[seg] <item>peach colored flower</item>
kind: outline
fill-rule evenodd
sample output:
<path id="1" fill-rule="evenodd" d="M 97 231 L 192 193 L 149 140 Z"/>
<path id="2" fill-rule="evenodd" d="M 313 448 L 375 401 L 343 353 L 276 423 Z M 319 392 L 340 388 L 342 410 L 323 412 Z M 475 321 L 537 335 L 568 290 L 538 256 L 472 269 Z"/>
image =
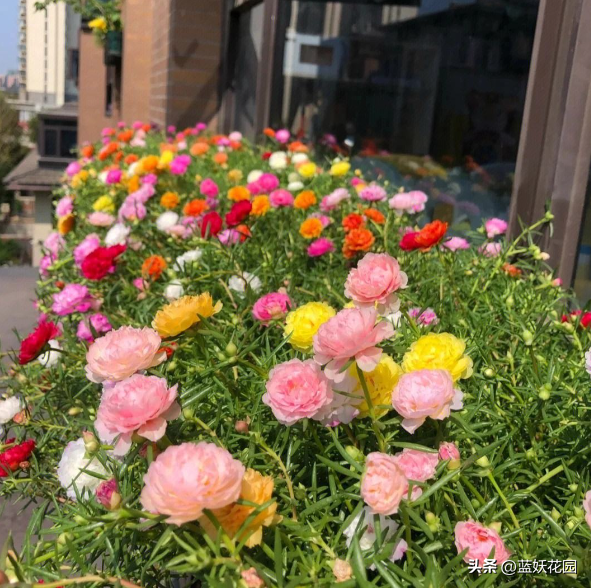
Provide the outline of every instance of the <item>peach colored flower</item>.
<path id="1" fill-rule="evenodd" d="M 391 515 L 397 513 L 399 504 L 408 490 L 408 480 L 395 462 L 392 456 L 378 452 L 373 452 L 366 457 L 365 470 L 362 480 L 360 493 L 363 499 L 370 508 L 373 514 Z"/>
<path id="2" fill-rule="evenodd" d="M 180 407 L 176 401 L 178 385 L 168 388 L 165 378 L 135 374 L 126 379 L 114 384 L 105 384 L 95 423 L 95 428 L 102 442 L 111 444 L 117 439 L 114 448 L 114 455 L 124 455 L 131 448 L 133 432 L 155 443 L 165 435 L 167 421 L 180 417 Z"/>
<path id="3" fill-rule="evenodd" d="M 139 371 L 158 365 L 166 359 L 166 353 L 160 351 L 161 339 L 157 332 L 147 327 L 139 328 L 125 326 L 115 330 L 111 331 L 96 340 L 89 348 L 86 358 L 87 362 L 86 371 L 88 379 L 97 383 L 104 381 L 116 382 L 124 379 Z"/>
<path id="4" fill-rule="evenodd" d="M 378 310 L 381 314 L 385 314 L 398 311 L 399 301 L 395 293 L 399 289 L 407 288 L 407 275 L 401 271 L 398 261 L 387 253 L 380 254 L 368 253 L 359 261 L 358 266 L 350 271 L 345 284 L 345 296 L 353 301 L 357 307 L 373 307 L 378 303 Z"/>
<path id="5" fill-rule="evenodd" d="M 170 446 L 151 463 L 144 478 L 144 487 L 141 493 L 140 501 L 144 509 L 155 514 L 168 515 L 166 523 L 179 525 L 198 519 L 203 513 L 204 509 L 217 509 L 222 508 L 238 500 L 245 471 L 244 466 L 225 449 L 207 441 Z"/>
<path id="6" fill-rule="evenodd" d="M 583 508 L 586 514 L 585 515 L 585 519 L 590 528 L 591 526 L 591 490 L 589 490 L 585 495 L 585 497 L 583 503 Z"/>
<path id="7" fill-rule="evenodd" d="M 396 464 L 401 470 L 407 479 L 419 482 L 424 482 L 435 476 L 437 464 L 439 463 L 439 458 L 437 453 L 433 453 L 412 449 L 405 448 L 402 452 L 395 454 L 392 458 Z M 411 500 L 416 500 L 422 493 L 422 489 L 418 486 L 413 486 L 411 493 Z M 408 497 L 408 485 L 405 494 L 405 498 Z"/>
<path id="8" fill-rule="evenodd" d="M 276 366 L 270 371 L 265 393 L 262 398 L 263 403 L 270 407 L 276 419 L 281 423 L 289 426 L 304 418 L 315 418 L 322 409 L 330 405 L 333 400 L 333 392 L 329 381 L 325 376 L 318 365 L 312 360 L 301 361 L 297 358 Z"/>
<path id="9" fill-rule="evenodd" d="M 462 408 L 462 392 L 454 388 L 453 381 L 448 371 L 444 370 L 435 370 L 424 369 L 404 374 L 399 380 L 392 394 L 392 403 L 397 412 L 404 417 L 402 427 L 411 433 L 424 423 L 427 417 L 437 420 L 442 420 L 448 417 L 451 409 L 458 410 Z"/>
<path id="10" fill-rule="evenodd" d="M 458 522 L 455 527 L 455 543 L 459 553 L 468 548 L 463 560 L 467 563 L 471 560 L 477 560 L 480 567 L 484 564 L 484 560 L 488 558 L 495 558 L 497 565 L 501 565 L 509 558 L 511 554 L 506 547 L 502 539 L 495 530 L 485 527 L 477 522 L 469 520 L 464 522 Z"/>
<path id="11" fill-rule="evenodd" d="M 326 364 L 324 372 L 328 378 L 336 382 L 341 382 L 347 374 L 343 369 L 349 360 L 354 358 L 362 371 L 372 371 L 378 364 L 383 351 L 375 345 L 395 334 L 392 324 L 386 321 L 376 324 L 377 312 L 374 308 L 345 308 L 320 326 L 314 338 L 315 361 L 322 366 Z"/>

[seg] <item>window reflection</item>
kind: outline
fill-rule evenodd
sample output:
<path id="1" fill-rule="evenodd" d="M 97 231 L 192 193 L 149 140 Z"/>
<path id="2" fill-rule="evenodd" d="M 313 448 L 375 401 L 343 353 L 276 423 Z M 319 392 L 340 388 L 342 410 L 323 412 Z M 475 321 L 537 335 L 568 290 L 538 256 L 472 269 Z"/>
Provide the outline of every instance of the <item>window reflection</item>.
<path id="1" fill-rule="evenodd" d="M 478 0 L 466 1 L 432 0 L 379 6 L 361 3 L 302 1 L 282 2 L 279 37 L 284 39 L 278 55 L 283 67 L 276 74 L 272 114 L 273 126 L 285 126 L 301 139 L 325 144 L 328 153 L 341 150 L 355 156 L 355 164 L 367 174 L 388 180 L 396 187 L 425 190 L 437 215 L 445 215 L 459 227 L 478 226 L 483 216 L 507 217 L 521 124 L 538 7 L 538 0 Z"/>

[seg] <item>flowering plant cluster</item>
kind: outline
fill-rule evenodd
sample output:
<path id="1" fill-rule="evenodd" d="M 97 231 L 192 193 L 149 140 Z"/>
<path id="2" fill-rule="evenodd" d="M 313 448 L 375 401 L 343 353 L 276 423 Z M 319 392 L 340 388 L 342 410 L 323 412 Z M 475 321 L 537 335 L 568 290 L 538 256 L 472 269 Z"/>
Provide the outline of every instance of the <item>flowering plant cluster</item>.
<path id="1" fill-rule="evenodd" d="M 466 565 L 491 559 L 576 559 L 581 565 L 572 586 L 588 586 L 591 506 L 587 393 L 591 363 L 589 320 L 544 264 L 546 256 L 535 243 L 536 230 L 552 219 L 550 214 L 510 243 L 503 238 L 507 224 L 492 218 L 475 234 L 455 237 L 447 223 L 422 218 L 429 195 L 365 178 L 344 158 L 324 162 L 285 130 L 266 130 L 264 146 L 249 145 L 240 134 L 210 135 L 203 125 L 160 133 L 141 123 L 104 130 L 101 143 L 82 145 L 55 196 L 56 230 L 45 241 L 37 293 L 38 326 L 24 338 L 14 365 L 5 369 L 0 407 L 0 494 L 36 503 L 23 548 L 1 551 L 0 576 L 25 585 L 56 587 L 70 582 L 152 587 L 176 585 L 177 579 L 209 586 L 481 586 L 491 582 Z"/>

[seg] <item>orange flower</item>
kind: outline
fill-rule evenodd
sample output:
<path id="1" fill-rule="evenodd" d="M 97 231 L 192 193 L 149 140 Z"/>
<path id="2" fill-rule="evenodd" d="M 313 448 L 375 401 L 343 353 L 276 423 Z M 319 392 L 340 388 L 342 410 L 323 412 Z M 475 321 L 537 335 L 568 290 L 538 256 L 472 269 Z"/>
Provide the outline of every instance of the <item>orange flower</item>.
<path id="1" fill-rule="evenodd" d="M 166 261 L 162 256 L 158 255 L 152 255 L 145 260 L 142 265 L 142 276 L 145 278 L 153 278 L 151 279 L 156 280 L 161 276 L 162 272 L 166 269 L 167 265 Z"/>
<path id="2" fill-rule="evenodd" d="M 193 199 L 185 205 L 183 209 L 183 213 L 187 216 L 197 217 L 204 213 L 209 207 L 204 199 Z"/>
<path id="3" fill-rule="evenodd" d="M 243 177 L 243 173 L 241 170 L 237 169 L 233 169 L 228 172 L 228 179 L 232 182 L 239 182 Z"/>
<path id="4" fill-rule="evenodd" d="M 241 234 L 240 241 L 241 242 L 245 241 L 247 238 L 252 236 L 251 232 L 248 226 L 243 224 L 241 224 L 237 226 L 236 225 L 235 230 Z"/>
<path id="5" fill-rule="evenodd" d="M 58 231 L 61 235 L 65 235 L 70 232 L 73 228 L 75 223 L 75 216 L 71 213 L 66 215 L 59 218 L 57 224 Z"/>
<path id="6" fill-rule="evenodd" d="M 198 141 L 192 145 L 190 149 L 190 153 L 195 156 L 205 155 L 204 154 L 208 151 L 210 147 L 209 146 L 206 142 L 202 141 Z"/>
<path id="7" fill-rule="evenodd" d="M 139 157 L 137 154 L 130 154 L 126 156 L 124 162 L 128 165 L 130 165 L 135 162 L 138 161 Z"/>
<path id="8" fill-rule="evenodd" d="M 141 160 L 141 168 L 145 173 L 149 173 L 154 172 L 157 168 L 159 162 L 159 158 L 154 155 L 149 155 Z"/>
<path id="9" fill-rule="evenodd" d="M 352 213 L 344 217 L 342 221 L 342 225 L 347 233 L 348 232 L 353 230 L 358 229 L 364 225 L 365 221 L 362 215 L 356 213 Z"/>
<path id="10" fill-rule="evenodd" d="M 218 164 L 221 165 L 226 164 L 228 160 L 228 156 L 226 153 L 222 152 L 217 152 L 213 157 L 213 161 Z"/>
<path id="11" fill-rule="evenodd" d="M 163 194 L 160 200 L 160 204 L 165 208 L 172 209 L 179 205 L 180 200 L 178 194 L 174 192 L 167 192 Z"/>
<path id="12" fill-rule="evenodd" d="M 357 228 L 351 230 L 347 233 L 342 251 L 346 258 L 351 258 L 359 251 L 368 251 L 374 243 L 375 239 L 374 235 L 368 229 L 362 228 Z"/>
<path id="13" fill-rule="evenodd" d="M 140 180 L 138 176 L 134 174 L 127 182 L 127 190 L 129 194 L 130 194 L 139 190 L 140 186 Z"/>
<path id="14" fill-rule="evenodd" d="M 90 145 L 86 145 L 82 147 L 80 151 L 82 156 L 86 158 L 91 158 L 94 154 L 94 147 L 91 143 Z"/>
<path id="15" fill-rule="evenodd" d="M 304 152 L 304 153 L 309 151 L 307 146 L 303 143 L 300 141 L 295 141 L 291 142 L 288 146 L 288 151 L 293 152 Z"/>
<path id="16" fill-rule="evenodd" d="M 121 131 L 118 135 L 118 140 L 122 142 L 127 143 L 131 141 L 134 135 L 133 131 L 130 129 L 126 129 L 128 130 Z"/>
<path id="17" fill-rule="evenodd" d="M 317 218 L 309 218 L 302 222 L 300 227 L 299 232 L 301 236 L 307 239 L 311 239 L 319 237 L 322 232 L 323 226 L 321 221 Z"/>
<path id="18" fill-rule="evenodd" d="M 175 153 L 178 151 L 178 147 L 176 145 L 169 143 L 161 143 L 160 146 L 160 152 L 163 153 L 169 151 L 173 153 Z"/>
<path id="19" fill-rule="evenodd" d="M 228 198 L 233 201 L 236 202 L 244 200 L 249 200 L 251 195 L 250 191 L 244 186 L 239 185 L 231 188 L 228 192 Z"/>
<path id="20" fill-rule="evenodd" d="M 263 216 L 269 211 L 270 207 L 270 202 L 268 196 L 264 195 L 259 195 L 254 198 L 252 202 L 252 207 L 250 215 L 255 216 Z"/>
<path id="21" fill-rule="evenodd" d="M 420 231 L 412 232 L 405 234 L 400 242 L 401 249 L 406 250 L 411 250 L 420 249 L 423 251 L 427 251 L 441 240 L 447 231 L 448 223 L 436 220 L 424 226 Z"/>
<path id="22" fill-rule="evenodd" d="M 317 200 L 315 195 L 313 191 L 309 190 L 305 190 L 297 195 L 294 201 L 294 208 L 305 210 L 316 204 Z"/>
<path id="23" fill-rule="evenodd" d="M 520 269 L 513 265 L 508 263 L 504 263 L 502 267 L 503 271 L 507 274 L 512 277 L 518 277 L 523 273 Z"/>
<path id="24" fill-rule="evenodd" d="M 265 135 L 270 138 L 274 138 L 275 136 L 275 131 L 271 128 L 268 127 L 263 130 L 264 135 Z"/>
<path id="25" fill-rule="evenodd" d="M 377 224 L 384 224 L 386 219 L 384 215 L 378 210 L 373 208 L 367 208 L 363 213 L 365 216 Z"/>

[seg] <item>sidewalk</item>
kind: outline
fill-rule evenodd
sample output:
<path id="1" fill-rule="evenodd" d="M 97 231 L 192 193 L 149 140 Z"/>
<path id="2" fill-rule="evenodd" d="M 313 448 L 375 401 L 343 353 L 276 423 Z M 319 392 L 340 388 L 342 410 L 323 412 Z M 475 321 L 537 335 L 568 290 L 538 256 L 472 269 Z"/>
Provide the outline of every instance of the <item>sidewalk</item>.
<path id="1" fill-rule="evenodd" d="M 19 348 L 19 340 L 12 330 L 16 328 L 22 338 L 30 332 L 36 323 L 37 313 L 32 303 L 35 296 L 35 285 L 38 274 L 38 269 L 26 266 L 17 266 L 13 267 L 0 267 L 0 343 L 2 352 Z M 4 500 L 0 497 L 0 548 L 8 535 L 9 530 L 12 530 L 16 548 L 20 548 L 30 514 L 31 508 L 19 515 L 19 510 L 27 503 L 23 502 L 17 505 L 8 504 L 3 512 Z"/>

